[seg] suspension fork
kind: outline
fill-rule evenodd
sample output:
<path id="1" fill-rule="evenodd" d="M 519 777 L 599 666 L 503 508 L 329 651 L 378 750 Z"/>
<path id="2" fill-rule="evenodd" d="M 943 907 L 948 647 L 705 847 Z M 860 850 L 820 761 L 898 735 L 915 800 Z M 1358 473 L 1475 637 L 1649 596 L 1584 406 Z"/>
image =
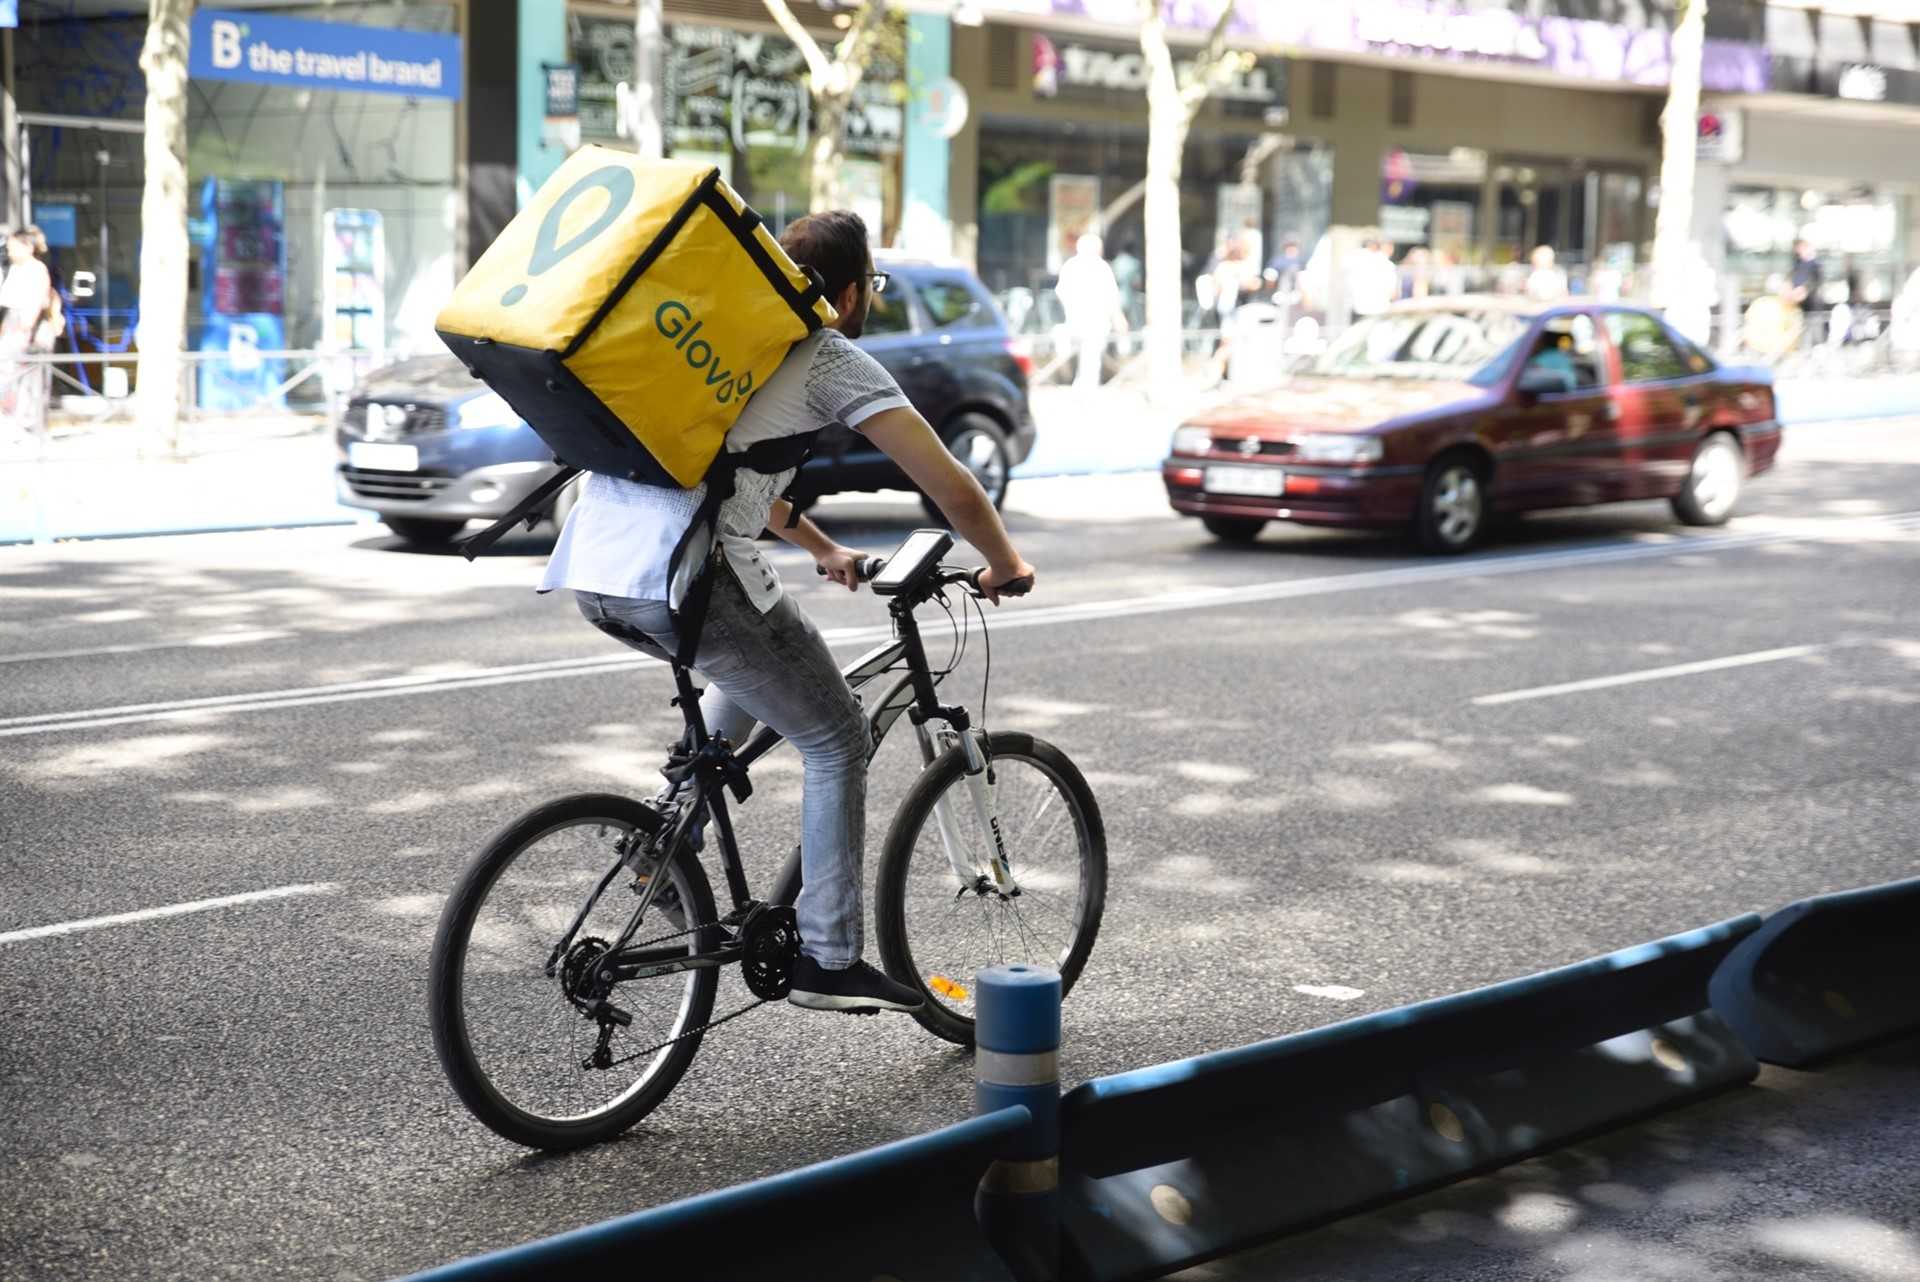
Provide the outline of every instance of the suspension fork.
<path id="1" fill-rule="evenodd" d="M 972 728 L 966 709 L 939 704 L 916 623 L 910 610 L 895 606 L 894 613 L 900 638 L 907 657 L 916 700 L 908 715 L 914 727 L 926 766 L 957 744 L 963 754 L 965 779 L 980 839 L 970 841 L 962 817 L 944 794 L 935 800 L 934 816 L 944 851 L 962 891 L 988 884 L 1003 894 L 1018 893 L 1007 856 L 994 793 L 994 776 L 983 733 Z M 943 723 L 937 730 L 929 724 L 936 721 Z"/>

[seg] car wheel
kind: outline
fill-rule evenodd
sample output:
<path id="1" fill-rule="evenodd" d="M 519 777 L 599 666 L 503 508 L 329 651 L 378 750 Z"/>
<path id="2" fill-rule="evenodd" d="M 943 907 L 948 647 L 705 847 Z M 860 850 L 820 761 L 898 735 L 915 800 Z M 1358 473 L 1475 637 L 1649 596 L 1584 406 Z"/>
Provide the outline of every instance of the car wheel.
<path id="1" fill-rule="evenodd" d="M 1416 538 L 1426 551 L 1453 555 L 1469 549 L 1483 533 L 1487 520 L 1486 479 L 1481 469 L 1471 457 L 1456 453 L 1437 458 L 1427 470 L 1414 523 Z"/>
<path id="2" fill-rule="evenodd" d="M 1701 442 L 1694 452 L 1684 487 L 1670 502 L 1674 513 L 1684 524 L 1696 526 L 1719 526 L 1729 521 L 1741 494 L 1744 482 L 1745 460 L 1739 447 L 1728 433 L 1717 431 Z"/>
<path id="3" fill-rule="evenodd" d="M 974 476 L 996 509 L 1002 507 L 1010 482 L 1011 461 L 1007 435 L 995 420 L 983 414 L 970 412 L 960 415 L 953 421 L 951 434 L 946 440 L 948 449 Z M 947 518 L 933 501 L 922 495 L 922 505 L 929 518 L 942 525 L 947 524 Z"/>
<path id="4" fill-rule="evenodd" d="M 1208 533 L 1222 542 L 1240 545 L 1250 544 L 1257 539 L 1268 523 L 1267 519 L 1255 518 L 1241 518 L 1218 516 L 1202 516 L 1202 524 Z"/>
<path id="5" fill-rule="evenodd" d="M 462 520 L 385 516 L 381 519 L 395 535 L 408 544 L 419 546 L 443 547 L 452 542 L 467 523 Z"/>

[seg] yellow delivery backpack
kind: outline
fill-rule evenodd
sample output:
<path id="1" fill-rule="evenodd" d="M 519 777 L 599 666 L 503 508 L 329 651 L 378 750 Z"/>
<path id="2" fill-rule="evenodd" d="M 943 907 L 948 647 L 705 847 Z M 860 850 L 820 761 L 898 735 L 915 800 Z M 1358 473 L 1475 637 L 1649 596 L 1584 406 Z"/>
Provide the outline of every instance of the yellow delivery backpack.
<path id="1" fill-rule="evenodd" d="M 553 450 L 564 471 L 497 526 L 465 545 L 469 556 L 546 501 L 581 468 L 659 485 L 698 486 L 706 477 L 729 429 L 753 391 L 773 374 L 792 345 L 837 318 L 817 274 L 797 266 L 711 163 L 658 160 L 589 145 L 571 156 L 476 262 L 436 320 L 436 330 L 452 352 L 506 401 Z"/>

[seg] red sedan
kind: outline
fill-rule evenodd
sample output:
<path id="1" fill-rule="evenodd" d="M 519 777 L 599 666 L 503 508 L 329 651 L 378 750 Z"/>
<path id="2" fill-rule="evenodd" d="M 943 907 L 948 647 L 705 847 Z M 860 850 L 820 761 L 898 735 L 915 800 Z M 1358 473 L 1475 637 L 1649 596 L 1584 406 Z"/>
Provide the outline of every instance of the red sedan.
<path id="1" fill-rule="evenodd" d="M 1746 478 L 1770 468 L 1782 440 L 1768 371 L 1721 366 L 1650 312 L 1609 304 L 1551 306 L 1486 298 L 1458 298 L 1405 304 L 1354 324 L 1303 374 L 1195 417 L 1177 431 L 1162 472 L 1172 506 L 1224 541 L 1251 542 L 1271 519 L 1318 525 L 1411 527 L 1424 548 L 1441 553 L 1463 552 L 1479 539 L 1492 513 L 1665 497 L 1685 524 L 1718 525 L 1731 517 Z"/>

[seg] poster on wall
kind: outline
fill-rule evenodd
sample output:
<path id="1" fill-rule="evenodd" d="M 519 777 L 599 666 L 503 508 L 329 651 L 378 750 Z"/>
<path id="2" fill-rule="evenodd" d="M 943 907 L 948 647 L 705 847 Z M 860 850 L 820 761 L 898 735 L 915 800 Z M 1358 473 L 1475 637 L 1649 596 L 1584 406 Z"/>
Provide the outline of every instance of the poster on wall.
<path id="1" fill-rule="evenodd" d="M 1260 184 L 1220 184 L 1216 190 L 1216 220 L 1214 254 L 1224 255 L 1231 251 L 1254 265 L 1256 270 L 1266 261 L 1263 251 L 1263 190 Z"/>
<path id="2" fill-rule="evenodd" d="M 383 216 L 376 210 L 337 208 L 326 211 L 323 250 L 323 343 L 336 350 L 377 350 L 385 346 L 385 307 L 384 290 L 385 260 Z"/>
<path id="3" fill-rule="evenodd" d="M 277 180 L 206 179 L 201 185 L 200 217 L 193 222 L 202 269 L 201 305 L 203 314 L 195 350 L 223 354 L 225 358 L 200 361 L 197 371 L 198 407 L 211 410 L 285 408 L 281 360 L 259 354 L 285 348 L 286 253 L 284 184 Z"/>
<path id="4" fill-rule="evenodd" d="M 1475 208 L 1470 202 L 1436 201 L 1432 204 L 1429 231 L 1430 243 L 1435 250 L 1445 250 L 1461 260 L 1468 256 L 1473 240 L 1473 225 Z"/>
<path id="5" fill-rule="evenodd" d="M 1429 239 L 1432 214 L 1429 208 L 1416 205 L 1384 205 L 1379 208 L 1378 219 L 1381 236 L 1399 246 L 1426 244 Z"/>
<path id="6" fill-rule="evenodd" d="M 1051 274 L 1057 274 L 1067 258 L 1073 254 L 1078 240 L 1083 234 L 1100 231 L 1099 177 L 1091 175 L 1056 174 L 1050 177 L 1047 270 Z"/>

